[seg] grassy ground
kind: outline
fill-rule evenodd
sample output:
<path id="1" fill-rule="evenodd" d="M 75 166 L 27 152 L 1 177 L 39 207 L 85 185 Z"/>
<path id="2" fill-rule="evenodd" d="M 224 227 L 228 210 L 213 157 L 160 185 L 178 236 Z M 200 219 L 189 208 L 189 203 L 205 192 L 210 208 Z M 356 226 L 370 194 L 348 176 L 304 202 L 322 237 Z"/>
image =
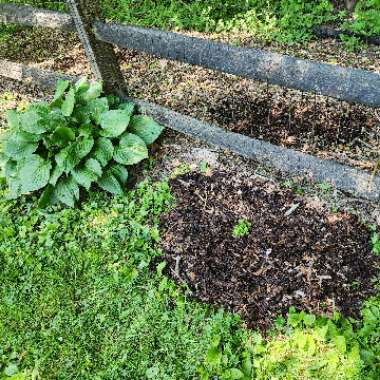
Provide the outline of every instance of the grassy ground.
<path id="1" fill-rule="evenodd" d="M 109 19 L 125 23 L 146 26 L 153 26 L 166 29 L 185 30 L 204 32 L 229 33 L 248 33 L 254 38 L 286 44 L 302 43 L 309 40 L 313 37 L 312 26 L 333 22 L 339 24 L 342 28 L 370 35 L 380 34 L 380 3 L 375 0 L 360 1 L 352 18 L 347 12 L 334 10 L 333 1 L 327 0 L 312 1 L 308 0 L 283 0 L 275 2 L 264 0 L 249 0 L 238 2 L 231 0 L 222 2 L 218 0 L 206 1 L 163 0 L 159 1 L 149 0 L 101 0 L 105 17 Z M 64 5 L 60 2 L 36 0 L 13 0 L 13 3 L 22 4 L 27 3 L 33 5 L 51 9 L 64 10 Z M 354 48 L 360 45 L 358 40 L 350 38 L 345 40 L 347 47 Z M 0 35 L 9 35 L 10 31 L 3 30 Z M 0 0 L 0 3 L 9 2 L 5 0 Z"/>
<path id="2" fill-rule="evenodd" d="M 375 298 L 364 305 L 362 321 L 348 321 L 337 314 L 331 320 L 290 310 L 288 319 L 278 318 L 275 329 L 264 339 L 257 331 L 247 330 L 238 316 L 192 301 L 187 287 L 179 288 L 165 274 L 165 264 L 160 260 L 159 239 L 159 217 L 175 202 L 166 181 L 156 183 L 146 180 L 126 195 L 112 199 L 96 191 L 76 209 L 56 208 L 45 211 L 38 209 L 32 197 L 12 201 L 4 199 L 3 184 L 0 189 L 0 345 L 0 379 L 26 380 L 33 379 L 230 379 L 290 380 L 309 379 L 327 380 L 334 379 L 378 379 L 380 374 L 380 299 Z M 14 96 L 5 93 L 0 98 L 0 108 L 15 106 Z"/>

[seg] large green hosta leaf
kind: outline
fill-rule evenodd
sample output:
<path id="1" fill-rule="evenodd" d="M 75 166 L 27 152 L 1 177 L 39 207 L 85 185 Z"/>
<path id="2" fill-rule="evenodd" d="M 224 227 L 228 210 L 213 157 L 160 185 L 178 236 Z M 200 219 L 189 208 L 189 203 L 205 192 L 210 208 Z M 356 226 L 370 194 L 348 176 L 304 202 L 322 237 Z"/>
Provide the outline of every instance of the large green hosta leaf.
<path id="1" fill-rule="evenodd" d="M 8 126 L 8 128 L 16 130 L 19 128 L 20 124 L 20 117 L 18 112 L 14 110 L 10 110 L 5 113 Z"/>
<path id="2" fill-rule="evenodd" d="M 100 177 L 101 176 L 103 172 L 102 167 L 98 161 L 94 159 L 90 158 L 85 163 L 85 168 L 90 171 L 95 175 L 98 177 Z"/>
<path id="3" fill-rule="evenodd" d="M 48 184 L 50 176 L 51 167 L 51 163 L 49 161 L 45 161 L 41 156 L 34 154 L 25 158 L 18 162 L 17 167 L 17 176 L 20 180 L 22 193 L 27 193 L 35 191 L 40 189 L 44 187 Z"/>
<path id="4" fill-rule="evenodd" d="M 42 117 L 42 115 L 35 109 L 30 109 L 30 110 L 24 113 L 20 114 L 20 125 L 22 129 L 26 132 L 33 134 L 41 134 L 47 131 L 48 130 L 46 126 L 41 123 Z"/>
<path id="5" fill-rule="evenodd" d="M 103 137 L 101 137 L 96 140 L 94 147 L 93 155 L 95 159 L 97 159 L 103 167 L 107 165 L 110 160 L 111 160 L 113 155 L 114 149 L 112 142 L 108 139 Z"/>
<path id="6" fill-rule="evenodd" d="M 72 128 L 62 126 L 57 128 L 56 128 L 54 132 L 51 137 L 51 142 L 59 146 L 63 146 L 69 143 L 75 139 L 75 134 Z"/>
<path id="7" fill-rule="evenodd" d="M 71 115 L 73 112 L 75 104 L 75 92 L 73 88 L 72 87 L 66 95 L 61 107 L 62 114 L 65 116 L 71 116 Z"/>
<path id="8" fill-rule="evenodd" d="M 67 80 L 58 80 L 57 82 L 56 89 L 54 97 L 53 102 L 58 100 L 62 98 L 65 92 L 69 87 L 70 86 L 70 82 Z"/>
<path id="9" fill-rule="evenodd" d="M 132 117 L 129 129 L 129 131 L 135 134 L 141 138 L 147 145 L 151 144 L 160 136 L 164 129 L 165 128 L 153 120 L 155 119 L 148 116 L 141 115 L 137 115 Z"/>
<path id="10" fill-rule="evenodd" d="M 115 161 L 121 164 L 126 165 L 133 165 L 138 163 L 144 159 L 148 158 L 148 150 L 146 145 L 144 141 L 139 137 L 131 133 L 127 133 L 122 136 L 119 144 L 116 148 L 113 156 Z"/>
<path id="11" fill-rule="evenodd" d="M 64 168 L 60 167 L 59 165 L 55 165 L 55 167 L 52 172 L 50 177 L 49 182 L 51 185 L 55 186 L 59 178 L 63 175 L 65 171 Z"/>
<path id="12" fill-rule="evenodd" d="M 77 89 L 77 93 L 79 100 L 86 102 L 88 102 L 95 99 L 100 97 L 102 93 L 102 84 L 99 82 L 91 82 L 93 83 L 89 83 L 88 89 L 84 90 L 85 86 L 82 82 L 81 88 L 83 89 Z"/>
<path id="13" fill-rule="evenodd" d="M 128 172 L 127 168 L 120 164 L 112 164 L 109 168 L 110 173 L 115 176 L 122 185 L 126 184 L 128 179 Z"/>
<path id="14" fill-rule="evenodd" d="M 118 195 L 122 195 L 123 191 L 121 186 L 117 178 L 113 175 L 111 170 L 107 170 L 103 175 L 97 182 L 98 185 L 104 190 L 113 194 Z"/>
<path id="15" fill-rule="evenodd" d="M 126 102 L 128 103 L 121 103 L 118 107 L 118 109 L 124 110 L 124 111 L 128 112 L 128 113 L 131 117 L 135 109 L 135 104 L 130 102 Z"/>
<path id="16" fill-rule="evenodd" d="M 70 207 L 74 207 L 75 201 L 79 199 L 79 189 L 78 185 L 74 179 L 75 178 L 71 177 L 62 178 L 59 180 L 55 188 L 54 195 L 58 200 Z"/>
<path id="17" fill-rule="evenodd" d="M 71 173 L 76 182 L 87 190 L 91 189 L 90 188 L 92 183 L 96 181 L 98 177 L 95 173 L 84 166 L 79 168 L 74 169 Z"/>
<path id="18" fill-rule="evenodd" d="M 37 150 L 38 146 L 38 142 L 35 141 L 35 136 L 32 135 L 25 132 L 16 132 L 14 133 L 8 133 L 5 139 L 4 148 L 4 154 L 13 159 L 17 161 L 32 154 Z"/>
<path id="19" fill-rule="evenodd" d="M 94 144 L 94 141 L 92 137 L 79 137 L 78 140 L 68 146 L 60 151 L 55 157 L 56 162 L 58 166 L 62 168 L 67 173 L 69 172 L 80 163 L 81 160 L 89 154 Z"/>
<path id="20" fill-rule="evenodd" d="M 117 137 L 124 133 L 127 128 L 130 121 L 130 115 L 127 111 L 123 110 L 112 110 L 104 113 L 100 115 L 100 125 L 103 129 L 99 132 L 102 136 L 112 138 Z"/>
<path id="21" fill-rule="evenodd" d="M 60 110 L 54 110 L 50 112 L 49 112 L 48 116 L 41 118 L 39 122 L 38 121 L 38 125 L 45 129 L 48 132 L 54 132 L 57 128 L 64 127 L 68 127 L 68 123 L 67 120 Z"/>
<path id="22" fill-rule="evenodd" d="M 49 184 L 45 187 L 45 188 L 40 197 L 38 203 L 38 207 L 41 208 L 45 208 L 53 204 L 55 200 L 54 192 L 55 190 L 53 185 Z"/>
<path id="23" fill-rule="evenodd" d="M 87 112 L 91 115 L 91 117 L 96 124 L 100 124 L 101 119 L 101 115 L 106 112 L 109 111 L 109 107 L 108 100 L 106 97 L 101 97 L 103 98 L 98 98 L 93 100 L 88 103 L 86 108 Z"/>

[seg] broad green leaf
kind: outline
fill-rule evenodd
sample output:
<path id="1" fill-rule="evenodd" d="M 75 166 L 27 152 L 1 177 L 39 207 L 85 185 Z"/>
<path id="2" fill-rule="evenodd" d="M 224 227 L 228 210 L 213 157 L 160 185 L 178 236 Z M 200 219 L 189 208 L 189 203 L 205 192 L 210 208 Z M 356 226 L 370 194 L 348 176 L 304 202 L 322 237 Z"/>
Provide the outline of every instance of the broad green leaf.
<path id="1" fill-rule="evenodd" d="M 20 121 L 21 129 L 29 133 L 36 134 L 41 134 L 47 131 L 47 130 L 46 126 L 41 123 L 40 122 L 42 117 L 41 116 L 38 112 L 37 110 L 30 110 L 26 112 L 21 114 L 20 115 Z"/>
<path id="2" fill-rule="evenodd" d="M 75 201 L 79 199 L 79 189 L 78 185 L 74 179 L 75 178 L 71 177 L 62 178 L 59 180 L 55 188 L 54 195 L 57 199 L 66 205 L 70 207 L 74 207 Z"/>
<path id="3" fill-rule="evenodd" d="M 88 80 L 86 77 L 82 77 L 74 84 L 75 92 L 78 94 L 80 94 L 87 91 L 90 87 L 90 85 Z"/>
<path id="4" fill-rule="evenodd" d="M 304 317 L 304 322 L 306 326 L 310 327 L 315 323 L 316 319 L 315 315 L 311 314 L 306 314 Z"/>
<path id="5" fill-rule="evenodd" d="M 103 90 L 102 85 L 100 82 L 91 82 L 89 86 L 88 90 L 80 94 L 80 99 L 86 102 L 97 98 L 101 95 Z"/>
<path id="6" fill-rule="evenodd" d="M 89 112 L 88 111 L 87 104 L 85 105 L 76 105 L 76 106 L 73 112 L 72 117 L 77 124 L 82 125 L 89 125 L 91 122 L 91 116 Z"/>
<path id="7" fill-rule="evenodd" d="M 46 161 L 38 155 L 34 154 L 27 157 L 18 162 L 17 170 L 18 172 L 18 178 L 20 178 L 22 189 L 21 189 L 23 193 L 27 193 L 35 191 L 45 187 L 48 183 L 50 177 L 51 165 L 50 161 Z"/>
<path id="8" fill-rule="evenodd" d="M 116 195 L 120 195 L 123 194 L 123 191 L 120 184 L 114 175 L 109 171 L 108 171 L 104 173 L 104 174 L 97 182 L 100 188 L 101 188 L 106 191 Z"/>
<path id="9" fill-rule="evenodd" d="M 17 374 L 19 371 L 17 364 L 13 363 L 11 363 L 7 365 L 4 370 L 4 374 L 8 377 L 12 377 L 12 376 Z"/>
<path id="10" fill-rule="evenodd" d="M 72 87 L 67 94 L 64 101 L 63 102 L 61 107 L 62 113 L 65 116 L 71 116 L 73 112 L 75 104 L 75 91 Z"/>
<path id="11" fill-rule="evenodd" d="M 53 102 L 57 100 L 61 99 L 65 92 L 68 88 L 70 86 L 70 82 L 67 80 L 58 80 L 57 82 L 56 89 L 54 97 Z"/>
<path id="12" fill-rule="evenodd" d="M 91 137 L 84 137 L 78 139 L 75 144 L 75 153 L 79 160 L 83 159 L 85 157 L 89 154 L 92 149 L 94 145 L 94 139 Z"/>
<path id="13" fill-rule="evenodd" d="M 79 136 L 86 137 L 91 137 L 93 133 L 93 127 L 89 124 L 84 124 L 80 126 L 78 130 L 79 132 Z"/>
<path id="14" fill-rule="evenodd" d="M 112 110 L 104 113 L 100 115 L 100 125 L 103 129 L 99 132 L 103 136 L 112 138 L 120 136 L 127 128 L 130 121 L 130 116 L 127 111 L 121 110 Z"/>
<path id="15" fill-rule="evenodd" d="M 46 102 L 38 102 L 32 104 L 28 107 L 27 111 L 36 111 L 42 118 L 42 116 L 46 116 L 51 110 L 51 109 L 50 105 Z"/>
<path id="16" fill-rule="evenodd" d="M 94 158 L 98 160 L 102 166 L 106 166 L 110 160 L 111 160 L 113 155 L 114 149 L 112 142 L 108 139 L 104 137 L 100 137 L 95 142 L 93 154 Z"/>
<path id="17" fill-rule="evenodd" d="M 91 186 L 92 183 L 98 179 L 97 175 L 92 172 L 85 167 L 80 167 L 82 168 L 77 168 L 72 171 L 71 173 L 76 182 L 87 190 L 89 190 Z"/>
<path id="18" fill-rule="evenodd" d="M 100 123 L 100 119 L 102 114 L 108 111 L 109 111 L 109 106 L 108 101 L 106 97 L 101 97 L 103 98 L 98 98 L 91 101 L 87 104 L 87 110 L 90 115 L 91 113 L 91 116 L 94 122 L 99 125 Z"/>
<path id="19" fill-rule="evenodd" d="M 22 194 L 22 186 L 21 181 L 19 177 L 9 177 L 8 179 L 7 177 L 8 191 L 7 198 L 10 199 L 15 199 L 21 196 Z"/>
<path id="20" fill-rule="evenodd" d="M 124 111 L 128 112 L 128 113 L 131 117 L 135 109 L 135 104 L 133 103 L 127 102 L 129 103 L 121 103 L 118 107 L 118 109 L 124 110 Z"/>
<path id="21" fill-rule="evenodd" d="M 13 159 L 17 161 L 32 154 L 36 151 L 38 147 L 38 143 L 29 141 L 29 135 L 25 135 L 19 132 L 17 133 L 10 133 L 7 137 L 4 146 L 4 154 Z"/>
<path id="22" fill-rule="evenodd" d="M 59 178 L 63 175 L 65 171 L 64 168 L 63 168 L 58 165 L 56 165 L 52 172 L 51 177 L 50 175 L 49 183 L 54 186 L 55 186 Z"/>
<path id="23" fill-rule="evenodd" d="M 66 144 L 75 139 L 75 134 L 73 130 L 71 128 L 67 127 L 58 127 L 54 132 L 52 136 L 51 137 L 52 142 L 59 145 Z"/>
<path id="24" fill-rule="evenodd" d="M 39 199 L 38 203 L 38 207 L 41 208 L 45 208 L 48 206 L 52 205 L 54 202 L 54 186 L 53 186 L 50 184 L 48 184 L 42 193 Z"/>
<path id="25" fill-rule="evenodd" d="M 145 143 L 141 138 L 136 135 L 129 133 L 125 133 L 122 137 L 119 144 L 116 148 L 113 156 L 115 161 L 121 164 L 127 165 L 131 165 L 136 164 L 144 159 L 148 158 L 148 151 L 147 147 Z"/>
<path id="26" fill-rule="evenodd" d="M 335 337 L 335 344 L 337 349 L 341 354 L 345 354 L 347 349 L 345 336 L 339 335 Z"/>
<path id="27" fill-rule="evenodd" d="M 122 185 L 126 184 L 126 183 L 128 179 L 128 170 L 123 165 L 119 164 L 112 164 L 109 169 L 113 176 L 114 175 Z"/>
<path id="28" fill-rule="evenodd" d="M 5 115 L 6 117 L 7 123 L 9 128 L 17 130 L 18 129 L 20 125 L 20 121 L 19 114 L 17 111 L 13 110 L 8 110 Z"/>
<path id="29" fill-rule="evenodd" d="M 94 144 L 94 141 L 92 137 L 81 137 L 76 141 L 60 151 L 55 157 L 57 165 L 64 169 L 66 173 L 70 172 L 71 170 L 79 164 L 81 160 L 89 154 Z"/>
<path id="30" fill-rule="evenodd" d="M 45 117 L 43 117 L 39 120 L 38 125 L 46 130 L 46 131 L 51 132 L 55 131 L 57 128 L 62 127 L 67 127 L 67 121 L 65 117 L 60 110 L 53 110 Z"/>
<path id="31" fill-rule="evenodd" d="M 137 115 L 132 117 L 129 129 L 129 131 L 135 134 L 141 138 L 147 145 L 151 144 L 160 136 L 164 129 L 165 128 L 153 120 L 155 119 L 148 116 L 141 115 Z"/>
<path id="32" fill-rule="evenodd" d="M 102 167 L 98 161 L 94 159 L 91 158 L 87 160 L 85 164 L 85 168 L 91 172 L 98 177 L 100 177 L 101 176 L 103 172 Z"/>
<path id="33" fill-rule="evenodd" d="M 9 160 L 5 162 L 4 167 L 4 173 L 7 178 L 11 177 L 15 177 L 17 174 L 17 162 L 12 160 Z"/>

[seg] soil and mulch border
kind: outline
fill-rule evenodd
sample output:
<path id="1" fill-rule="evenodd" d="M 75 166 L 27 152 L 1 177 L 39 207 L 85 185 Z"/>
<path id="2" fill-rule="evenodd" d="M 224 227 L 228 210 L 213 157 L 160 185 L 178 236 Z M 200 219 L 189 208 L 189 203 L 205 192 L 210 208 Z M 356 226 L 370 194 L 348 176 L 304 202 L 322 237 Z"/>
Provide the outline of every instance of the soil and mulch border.
<path id="1" fill-rule="evenodd" d="M 163 235 L 161 244 L 164 250 L 169 272 L 177 281 L 187 283 L 195 297 L 203 301 L 226 307 L 240 313 L 252 327 L 269 328 L 277 317 L 285 314 L 292 305 L 307 312 L 331 314 L 335 309 L 347 316 L 358 316 L 362 302 L 370 296 L 376 294 L 376 284 L 379 278 L 380 258 L 374 255 L 370 244 L 371 232 L 356 216 L 345 212 L 332 212 L 319 203 L 263 180 L 229 172 L 217 171 L 207 176 L 197 173 L 184 174 L 170 181 L 171 188 L 176 200 L 176 206 L 162 218 Z M 246 235 L 239 237 L 233 236 L 233 229 L 243 219 L 250 226 Z"/>

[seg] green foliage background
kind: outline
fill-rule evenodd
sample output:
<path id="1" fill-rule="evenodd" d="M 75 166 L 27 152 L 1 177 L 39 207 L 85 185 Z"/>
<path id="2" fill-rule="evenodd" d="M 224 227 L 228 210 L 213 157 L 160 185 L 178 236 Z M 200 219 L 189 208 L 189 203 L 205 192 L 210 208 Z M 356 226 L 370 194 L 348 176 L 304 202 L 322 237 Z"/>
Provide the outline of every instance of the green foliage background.
<path id="1" fill-rule="evenodd" d="M 11 201 L 4 198 L 5 189 L 0 192 L 0 380 L 57 379 L 240 379 L 281 380 L 318 379 L 377 380 L 380 375 L 380 298 L 374 298 L 364 307 L 362 321 L 347 320 L 336 314 L 332 320 L 290 310 L 288 320 L 279 317 L 274 331 L 265 339 L 257 332 L 246 329 L 239 317 L 193 301 L 187 287 L 179 288 L 165 274 L 165 264 L 161 262 L 156 244 L 159 240 L 158 217 L 174 203 L 167 182 L 155 183 L 146 180 L 128 194 L 110 199 L 102 193 L 93 193 L 80 209 L 66 209 L 56 206 L 46 211 L 36 208 L 36 198 L 23 198 Z"/>
<path id="2" fill-rule="evenodd" d="M 101 0 L 105 18 L 130 24 L 168 29 L 223 33 L 243 32 L 248 33 L 256 38 L 288 44 L 304 42 L 313 38 L 312 27 L 324 23 L 335 22 L 344 29 L 368 35 L 380 35 L 380 0 L 365 0 L 359 1 L 353 16 L 353 20 L 349 19 L 348 14 L 343 11 L 335 11 L 332 0 L 281 0 L 277 1 L 265 0 L 246 0 L 242 1 L 228 0 L 224 1 L 216 0 L 197 0 L 193 1 L 177 0 Z M 36 0 L 12 0 L 17 4 L 29 4 L 50 9 L 65 10 L 64 2 Z M 0 0 L 4 4 L 7 0 Z M 2 34 L 6 34 L 4 27 Z"/>

